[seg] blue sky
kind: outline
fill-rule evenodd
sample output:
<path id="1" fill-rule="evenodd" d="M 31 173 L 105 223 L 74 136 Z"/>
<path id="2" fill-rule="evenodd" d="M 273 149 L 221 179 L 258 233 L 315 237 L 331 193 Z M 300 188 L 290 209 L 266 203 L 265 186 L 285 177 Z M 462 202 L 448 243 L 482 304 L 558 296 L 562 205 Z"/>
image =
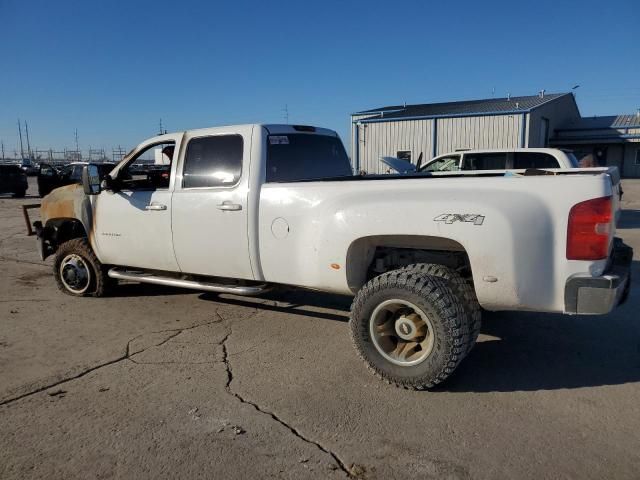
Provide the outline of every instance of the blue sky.
<path id="1" fill-rule="evenodd" d="M 325 126 L 337 130 L 348 145 L 350 112 L 389 104 L 437 102 L 498 96 L 534 94 L 543 88 L 550 92 L 567 91 L 578 83 L 577 100 L 583 116 L 635 112 L 640 106 L 640 3 L 636 0 L 559 2 L 483 1 L 430 2 L 426 1 L 255 2 L 245 1 L 57 1 L 0 0 L 0 137 L 9 151 L 17 147 L 16 118 L 29 121 L 32 143 L 41 148 L 74 147 L 74 129 L 78 129 L 80 148 L 108 148 L 118 145 L 129 148 L 157 132 L 159 117 L 169 131 L 225 124 L 256 122 L 283 123 L 283 106 L 288 105 L 290 122 Z"/>

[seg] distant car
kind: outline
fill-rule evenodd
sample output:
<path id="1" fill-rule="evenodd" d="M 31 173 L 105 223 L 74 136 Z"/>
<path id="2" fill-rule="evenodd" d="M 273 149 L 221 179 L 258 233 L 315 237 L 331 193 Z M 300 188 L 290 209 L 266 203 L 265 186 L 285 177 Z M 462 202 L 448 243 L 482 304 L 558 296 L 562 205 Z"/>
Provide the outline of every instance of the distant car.
<path id="1" fill-rule="evenodd" d="M 59 168 L 53 166 L 45 163 L 40 164 L 37 181 L 38 185 L 38 193 L 40 197 L 44 197 L 54 189 L 63 186 L 71 184 L 80 184 L 82 180 L 82 171 L 87 162 L 74 162 Z M 116 164 L 113 163 L 97 164 L 101 178 L 112 170 Z"/>
<path id="2" fill-rule="evenodd" d="M 30 176 L 34 176 L 38 174 L 39 170 L 39 165 L 31 159 L 27 158 L 23 158 L 18 165 L 24 173 Z"/>
<path id="3" fill-rule="evenodd" d="M 420 159 L 417 166 L 406 160 L 394 157 L 380 157 L 382 162 L 398 173 L 403 174 L 412 174 L 422 172 L 439 173 L 466 171 L 490 171 L 513 170 L 540 169 L 579 168 L 579 163 L 575 156 L 569 151 L 550 148 L 519 148 L 517 149 L 495 149 L 467 150 L 448 153 L 435 157 L 424 165 L 420 165 Z"/>
<path id="4" fill-rule="evenodd" d="M 19 165 L 0 165 L 0 193 L 12 193 L 14 197 L 19 198 L 24 197 L 28 188 L 28 183 L 26 173 L 21 169 Z"/>
<path id="5" fill-rule="evenodd" d="M 424 165 L 418 167 L 417 172 L 439 172 L 462 171 L 495 170 L 553 169 L 562 168 L 579 168 L 578 162 L 575 156 L 571 152 L 550 148 L 520 148 L 516 149 L 495 149 L 467 150 L 449 153 L 435 157 Z"/>

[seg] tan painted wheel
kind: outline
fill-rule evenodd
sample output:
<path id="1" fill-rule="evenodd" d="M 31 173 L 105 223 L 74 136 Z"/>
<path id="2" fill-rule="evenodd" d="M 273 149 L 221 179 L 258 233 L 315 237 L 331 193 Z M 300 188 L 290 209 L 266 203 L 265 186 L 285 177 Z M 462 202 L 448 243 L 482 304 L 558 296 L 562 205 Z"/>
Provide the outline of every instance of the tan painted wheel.
<path id="1" fill-rule="evenodd" d="M 370 333 L 374 346 L 381 355 L 394 364 L 402 366 L 410 366 L 419 364 L 429 356 L 433 349 L 435 338 L 435 331 L 427 315 L 418 307 L 412 303 L 405 300 L 391 299 L 380 303 L 373 311 L 370 322 Z"/>
<path id="2" fill-rule="evenodd" d="M 463 304 L 450 286 L 450 282 L 436 276 L 410 270 L 399 269 L 374 277 L 357 292 L 352 305 L 350 324 L 353 342 L 359 354 L 373 371 L 385 380 L 403 388 L 420 389 L 430 388 L 443 381 L 452 373 L 465 356 L 470 338 L 470 316 L 466 314 Z"/>

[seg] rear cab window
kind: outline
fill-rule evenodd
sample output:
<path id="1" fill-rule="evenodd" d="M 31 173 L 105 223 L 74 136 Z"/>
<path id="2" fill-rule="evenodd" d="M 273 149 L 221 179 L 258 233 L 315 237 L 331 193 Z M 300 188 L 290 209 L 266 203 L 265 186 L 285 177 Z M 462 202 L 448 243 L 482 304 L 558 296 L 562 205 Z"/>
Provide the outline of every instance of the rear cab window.
<path id="1" fill-rule="evenodd" d="M 290 182 L 310 180 L 318 180 L 337 177 L 352 176 L 352 171 L 350 163 L 343 145 L 339 138 L 335 136 L 303 133 L 295 133 L 293 134 L 269 135 L 267 141 L 266 182 Z"/>

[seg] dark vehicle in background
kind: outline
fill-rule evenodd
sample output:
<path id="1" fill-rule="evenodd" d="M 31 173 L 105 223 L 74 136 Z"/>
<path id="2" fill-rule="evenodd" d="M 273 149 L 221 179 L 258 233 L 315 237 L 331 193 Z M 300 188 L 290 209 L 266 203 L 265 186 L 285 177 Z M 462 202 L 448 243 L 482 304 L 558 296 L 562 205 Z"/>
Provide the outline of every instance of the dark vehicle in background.
<path id="1" fill-rule="evenodd" d="M 76 162 L 60 167 L 54 166 L 41 162 L 37 180 L 39 197 L 43 197 L 56 188 L 71 184 L 81 184 L 82 180 L 82 171 L 87 162 Z M 116 163 L 103 163 L 97 165 L 101 179 L 115 167 Z"/>
<path id="2" fill-rule="evenodd" d="M 25 196 L 28 187 L 27 174 L 17 165 L 0 165 L 0 193 L 12 193 L 14 197 L 21 198 Z"/>
<path id="3" fill-rule="evenodd" d="M 39 171 L 39 165 L 31 159 L 27 158 L 23 158 L 18 165 L 22 170 L 23 172 L 29 176 L 36 176 Z"/>

